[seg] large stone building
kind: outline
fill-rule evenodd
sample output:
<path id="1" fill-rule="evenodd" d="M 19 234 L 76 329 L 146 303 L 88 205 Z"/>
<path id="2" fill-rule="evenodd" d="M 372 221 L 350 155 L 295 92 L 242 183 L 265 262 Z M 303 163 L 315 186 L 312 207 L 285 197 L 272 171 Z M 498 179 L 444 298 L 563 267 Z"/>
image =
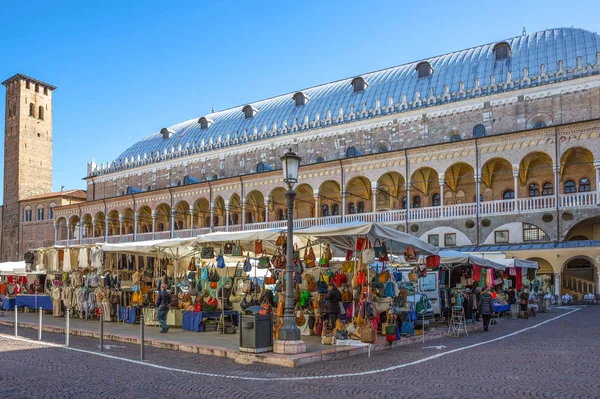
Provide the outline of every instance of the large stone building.
<path id="1" fill-rule="evenodd" d="M 57 243 L 115 242 L 196 235 L 209 229 L 234 231 L 285 225 L 285 206 L 280 157 L 290 147 L 302 157 L 295 212 L 295 226 L 362 221 L 385 223 L 442 247 L 472 247 L 473 251 L 497 250 L 512 254 L 521 250 L 536 249 L 525 256 L 537 259 L 550 285 L 582 293 L 598 289 L 600 222 L 600 36 L 582 29 L 562 28 L 528 34 L 342 80 L 205 115 L 161 129 L 129 147 L 114 162 L 87 165 L 87 202 L 56 209 Z M 574 285 L 560 275 L 563 271 L 576 280 Z"/>
<path id="2" fill-rule="evenodd" d="M 56 87 L 24 75 L 18 74 L 1 83 L 6 87 L 4 161 L 4 197 L 2 209 L 0 261 L 22 260 L 25 250 L 52 245 L 54 237 L 54 207 L 83 201 L 87 197 L 83 190 L 73 190 L 65 192 L 52 193 L 52 95 Z"/>

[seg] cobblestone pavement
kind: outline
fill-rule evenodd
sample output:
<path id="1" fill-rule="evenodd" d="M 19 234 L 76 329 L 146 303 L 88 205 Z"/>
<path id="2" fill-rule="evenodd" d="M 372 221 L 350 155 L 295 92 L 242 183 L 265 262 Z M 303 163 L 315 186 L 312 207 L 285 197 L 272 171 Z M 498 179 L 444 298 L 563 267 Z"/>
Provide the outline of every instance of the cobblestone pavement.
<path id="1" fill-rule="evenodd" d="M 460 339 L 446 338 L 427 342 L 424 349 L 419 345 L 403 346 L 393 350 L 374 353 L 370 359 L 365 356 L 320 363 L 292 369 L 263 364 L 240 365 L 226 359 L 151 348 L 147 348 L 145 364 L 139 363 L 139 346 L 105 340 L 105 357 L 91 354 L 100 352 L 98 340 L 80 337 L 70 337 L 73 350 L 10 338 L 13 328 L 0 326 L 0 398 L 187 398 L 466 398 L 600 398 L 600 306 L 589 306 L 577 311 L 573 308 L 555 308 L 550 312 L 525 320 L 502 319 L 486 333 L 480 330 Z M 44 333 L 43 341 L 63 345 L 64 335 Z M 20 329 L 19 337 L 37 339 L 37 330 Z"/>

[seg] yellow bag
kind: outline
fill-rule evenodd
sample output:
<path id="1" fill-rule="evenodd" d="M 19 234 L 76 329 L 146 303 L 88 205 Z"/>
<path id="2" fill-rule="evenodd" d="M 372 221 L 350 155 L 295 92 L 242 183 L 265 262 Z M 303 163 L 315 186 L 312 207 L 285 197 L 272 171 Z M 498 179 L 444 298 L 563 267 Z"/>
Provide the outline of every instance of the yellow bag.
<path id="1" fill-rule="evenodd" d="M 378 277 L 379 282 L 383 284 L 387 283 L 387 282 L 390 278 L 390 273 L 383 265 L 381 272 Z"/>
<path id="2" fill-rule="evenodd" d="M 345 325 L 338 319 L 337 318 L 335 328 L 337 331 L 341 331 L 345 330 Z"/>
<path id="3" fill-rule="evenodd" d="M 330 280 L 330 277 L 328 273 L 322 273 L 321 275 L 321 279 L 327 284 L 329 284 Z"/>
<path id="4" fill-rule="evenodd" d="M 357 289 L 359 285 L 358 284 L 358 277 L 356 273 L 352 278 L 351 285 L 353 289 Z"/>
<path id="5" fill-rule="evenodd" d="M 353 273 L 354 271 L 354 262 L 352 261 L 347 261 L 342 263 L 342 272 L 347 273 Z"/>
<path id="6" fill-rule="evenodd" d="M 139 304 L 143 303 L 143 296 L 141 292 L 139 291 L 135 291 L 132 296 L 132 302 L 135 303 L 139 303 Z"/>
<path id="7" fill-rule="evenodd" d="M 356 322 L 357 326 L 362 327 L 365 325 L 365 320 L 362 316 L 360 310 L 356 318 Z"/>

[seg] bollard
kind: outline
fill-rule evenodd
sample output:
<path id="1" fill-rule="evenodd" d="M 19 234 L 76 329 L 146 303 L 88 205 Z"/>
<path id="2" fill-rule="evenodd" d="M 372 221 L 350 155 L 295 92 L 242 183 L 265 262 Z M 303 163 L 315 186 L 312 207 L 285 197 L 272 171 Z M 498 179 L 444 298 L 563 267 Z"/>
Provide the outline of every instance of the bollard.
<path id="1" fill-rule="evenodd" d="M 100 351 L 103 352 L 104 350 L 103 339 L 104 341 L 103 333 L 103 329 L 104 315 L 101 309 L 100 311 L 100 315 L 99 319 L 100 325 Z"/>
<path id="2" fill-rule="evenodd" d="M 67 307 L 65 318 L 66 316 L 65 323 L 66 323 L 65 330 L 65 344 L 68 348 L 69 347 L 70 325 L 70 313 L 68 308 Z"/>
<path id="3" fill-rule="evenodd" d="M 144 361 L 145 359 L 144 340 L 144 317 L 143 313 L 140 317 L 140 352 L 141 360 Z"/>
<path id="4" fill-rule="evenodd" d="M 18 335 L 18 328 L 17 324 L 18 322 L 17 309 L 18 309 L 16 305 L 15 304 L 14 311 L 14 320 L 15 318 L 14 327 L 14 334 L 16 338 Z"/>
<path id="5" fill-rule="evenodd" d="M 41 341 L 42 339 L 42 322 L 43 312 L 41 306 L 39 309 L 39 318 L 38 335 L 38 341 Z"/>

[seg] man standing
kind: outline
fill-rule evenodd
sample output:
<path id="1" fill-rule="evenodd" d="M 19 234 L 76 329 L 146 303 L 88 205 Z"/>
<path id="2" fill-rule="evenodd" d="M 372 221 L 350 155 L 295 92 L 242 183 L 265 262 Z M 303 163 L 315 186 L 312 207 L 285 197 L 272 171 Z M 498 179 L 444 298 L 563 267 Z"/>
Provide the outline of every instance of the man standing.
<path id="1" fill-rule="evenodd" d="M 488 329 L 492 315 L 493 311 L 492 296 L 489 290 L 486 288 L 481 295 L 479 305 L 479 310 L 481 314 L 483 319 L 483 323 L 484 331 L 488 331 Z"/>
<path id="2" fill-rule="evenodd" d="M 169 305 L 171 301 L 171 296 L 167 289 L 167 285 L 163 283 L 161 286 L 161 290 L 158 295 L 156 305 L 158 313 L 157 318 L 162 327 L 160 333 L 167 333 L 169 328 L 167 325 L 166 320 L 167 314 L 169 310 Z"/>

